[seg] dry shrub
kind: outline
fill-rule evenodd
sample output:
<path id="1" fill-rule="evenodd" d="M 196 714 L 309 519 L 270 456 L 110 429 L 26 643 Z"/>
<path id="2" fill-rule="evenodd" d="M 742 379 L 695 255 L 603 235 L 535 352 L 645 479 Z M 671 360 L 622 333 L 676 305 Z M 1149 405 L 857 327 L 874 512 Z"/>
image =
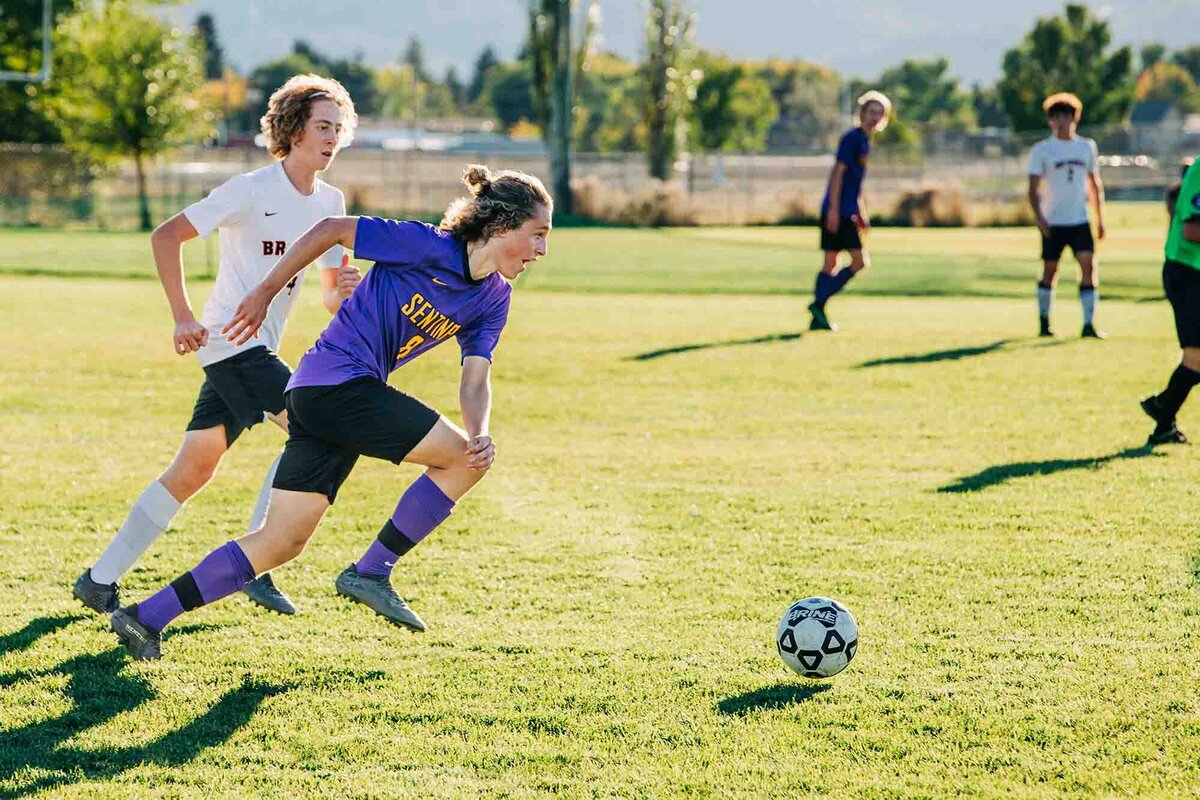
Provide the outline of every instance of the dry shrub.
<path id="1" fill-rule="evenodd" d="M 1025 199 L 993 202 L 982 202 L 973 204 L 971 208 L 971 225 L 975 227 L 1020 227 L 1033 226 L 1036 221 L 1032 208 Z"/>
<path id="2" fill-rule="evenodd" d="M 964 193 L 960 188 L 936 187 L 926 187 L 907 191 L 900 194 L 892 212 L 888 217 L 888 222 L 893 225 L 909 227 L 959 227 L 967 225 L 967 206 Z"/>
<path id="3" fill-rule="evenodd" d="M 572 182 L 572 209 L 575 214 L 606 223 L 639 227 L 694 226 L 697 221 L 688 196 L 678 184 L 653 181 L 628 194 L 619 188 L 604 183 L 594 176 Z"/>
<path id="4" fill-rule="evenodd" d="M 802 192 L 796 192 L 781 197 L 780 200 L 778 217 L 773 220 L 765 220 L 765 224 L 798 225 L 811 225 L 820 224 L 819 214 L 810 207 L 807 201 L 808 195 Z"/>

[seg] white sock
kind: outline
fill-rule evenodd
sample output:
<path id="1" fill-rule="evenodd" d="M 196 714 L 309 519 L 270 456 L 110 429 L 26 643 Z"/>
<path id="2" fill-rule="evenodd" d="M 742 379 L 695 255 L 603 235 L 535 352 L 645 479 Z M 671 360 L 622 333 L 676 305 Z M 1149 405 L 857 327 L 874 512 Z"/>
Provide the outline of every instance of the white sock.
<path id="1" fill-rule="evenodd" d="M 266 474 L 250 520 L 248 532 L 252 532 L 260 528 L 265 520 L 269 505 L 273 482 L 282 456 L 282 451 L 273 461 Z"/>
<path id="2" fill-rule="evenodd" d="M 124 523 L 91 570 L 92 581 L 103 584 L 115 583 L 123 576 L 166 528 L 182 506 L 159 481 L 155 480 L 141 494 L 131 509 Z"/>
<path id="3" fill-rule="evenodd" d="M 1094 287 L 1080 287 L 1080 299 L 1082 307 L 1084 324 L 1092 324 L 1094 315 L 1098 304 L 1098 289 Z"/>
<path id="4" fill-rule="evenodd" d="M 1037 288 L 1037 296 L 1040 317 L 1049 317 L 1054 299 L 1055 291 L 1053 287 L 1046 287 L 1039 284 Z"/>

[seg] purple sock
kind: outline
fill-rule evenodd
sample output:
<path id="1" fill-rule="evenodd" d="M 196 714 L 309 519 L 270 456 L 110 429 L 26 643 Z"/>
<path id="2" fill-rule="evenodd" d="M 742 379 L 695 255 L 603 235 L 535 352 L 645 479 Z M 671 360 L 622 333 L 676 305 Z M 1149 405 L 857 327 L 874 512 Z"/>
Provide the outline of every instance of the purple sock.
<path id="1" fill-rule="evenodd" d="M 401 498 L 391 518 L 385 523 L 376 540 L 355 565 L 356 571 L 362 575 L 389 575 L 398 559 L 410 550 L 448 517 L 453 509 L 455 503 L 426 475 L 421 475 L 409 488 Z"/>
<path id="2" fill-rule="evenodd" d="M 256 576 L 254 570 L 238 543 L 231 541 L 207 555 L 195 568 L 181 576 L 147 600 L 137 605 L 137 617 L 142 624 L 159 631 L 185 611 L 189 611 L 237 592 Z"/>

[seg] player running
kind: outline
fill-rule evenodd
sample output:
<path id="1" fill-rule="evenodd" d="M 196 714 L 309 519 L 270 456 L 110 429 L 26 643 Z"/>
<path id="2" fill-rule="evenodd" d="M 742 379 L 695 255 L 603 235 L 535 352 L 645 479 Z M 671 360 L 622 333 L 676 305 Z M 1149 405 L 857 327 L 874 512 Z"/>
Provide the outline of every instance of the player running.
<path id="1" fill-rule="evenodd" d="M 1045 98 L 1043 106 L 1052 135 L 1034 145 L 1030 156 L 1028 198 L 1035 214 L 1042 243 L 1043 272 L 1037 288 L 1039 312 L 1039 335 L 1045 337 L 1055 336 L 1050 322 L 1059 262 L 1065 247 L 1070 246 L 1080 268 L 1079 296 L 1083 312 L 1082 338 L 1104 339 L 1107 335 L 1095 329 L 1094 320 L 1098 299 L 1098 268 L 1086 200 L 1090 193 L 1095 206 L 1096 238 L 1103 240 L 1105 236 L 1104 213 L 1104 191 L 1099 174 L 1097 146 L 1092 139 L 1077 136 L 1075 132 L 1082 112 L 1082 102 L 1073 93 L 1057 93 Z"/>
<path id="2" fill-rule="evenodd" d="M 321 218 L 346 213 L 342 192 L 316 177 L 352 139 L 357 119 L 352 99 L 340 83 L 311 74 L 294 76 L 272 95 L 261 126 L 275 164 L 232 178 L 158 227 L 150 237 L 154 258 L 175 321 L 174 346 L 178 355 L 195 352 L 205 375 L 182 445 L 171 464 L 137 499 L 120 529 L 93 566 L 78 577 L 72 592 L 86 607 L 109 614 L 120 606 L 119 580 L 166 528 L 185 502 L 209 483 L 225 453 L 244 431 L 267 418 L 287 431 L 284 390 L 292 371 L 276 354 L 285 322 L 298 296 L 308 263 L 319 260 L 323 303 L 332 315 L 361 279 L 358 269 L 342 264 L 342 248 L 335 244 L 307 258 L 289 278 L 285 292 L 269 307 L 256 340 L 231 344 L 218 335 L 246 291 L 257 284 L 302 234 Z M 186 292 L 180 244 L 197 236 L 207 237 L 214 230 L 220 230 L 220 264 L 212 295 L 198 322 Z M 295 614 L 293 603 L 275 587 L 269 574 L 264 574 L 243 589 L 256 603 L 280 613 Z M 269 467 L 251 516 L 249 530 L 258 529 L 264 518 L 279 457 Z"/>
<path id="3" fill-rule="evenodd" d="M 843 289 L 850 280 L 869 265 L 869 256 L 863 246 L 860 234 L 869 231 L 870 223 L 861 193 L 872 140 L 875 134 L 885 129 L 891 112 L 891 101 L 879 91 L 870 91 L 858 98 L 858 126 L 845 133 L 839 141 L 835 161 L 821 205 L 821 231 L 820 246 L 823 253 L 823 265 L 816 278 L 813 302 L 807 307 L 811 315 L 810 330 L 836 330 L 825 313 L 825 305 L 829 299 Z M 838 258 L 842 250 L 849 252 L 851 261 L 848 266 L 839 267 Z"/>
<path id="4" fill-rule="evenodd" d="M 1148 439 L 1148 444 L 1187 443 L 1187 438 L 1177 427 L 1176 416 L 1194 386 L 1200 382 L 1200 159 L 1189 167 L 1181 182 L 1172 215 L 1165 250 L 1163 282 L 1166 295 L 1172 307 L 1178 339 L 1182 352 L 1180 364 L 1176 367 L 1163 391 L 1142 401 L 1140 406 L 1157 424 Z"/>
<path id="5" fill-rule="evenodd" d="M 111 628 L 136 660 L 161 657 L 161 631 L 176 616 L 234 593 L 255 577 L 300 555 L 360 455 L 424 465 L 427 471 L 411 484 L 365 554 L 336 578 L 337 593 L 366 605 L 393 623 L 420 632 L 426 625 L 392 588 L 389 576 L 395 563 L 448 517 L 456 503 L 485 475 L 496 455 L 489 432 L 491 359 L 508 315 L 512 281 L 547 250 L 553 202 L 538 178 L 514 171 L 493 172 L 474 164 L 463 176 L 472 197 L 452 202 L 439 227 L 370 217 L 332 217 L 324 220 L 299 239 L 267 276 L 241 302 L 226 329 L 231 342 L 244 343 L 261 327 L 271 301 L 310 260 L 338 243 L 376 263 L 300 363 L 285 394 L 290 428 L 264 525 L 212 552 L 197 566 L 142 603 L 117 610 L 111 617 Z M 418 400 L 387 385 L 388 374 L 454 335 L 463 355 L 459 393 L 465 431 Z"/>

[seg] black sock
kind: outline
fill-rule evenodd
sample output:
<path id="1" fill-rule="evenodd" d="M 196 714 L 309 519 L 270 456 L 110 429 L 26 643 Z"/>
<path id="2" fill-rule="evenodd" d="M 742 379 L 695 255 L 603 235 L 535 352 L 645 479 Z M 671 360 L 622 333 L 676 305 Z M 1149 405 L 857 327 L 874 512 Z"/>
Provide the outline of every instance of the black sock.
<path id="1" fill-rule="evenodd" d="M 1158 403 L 1163 412 L 1163 418 L 1173 420 L 1187 398 L 1192 388 L 1200 382 L 1200 373 L 1190 369 L 1180 364 L 1172 374 L 1165 390 L 1157 396 Z"/>

